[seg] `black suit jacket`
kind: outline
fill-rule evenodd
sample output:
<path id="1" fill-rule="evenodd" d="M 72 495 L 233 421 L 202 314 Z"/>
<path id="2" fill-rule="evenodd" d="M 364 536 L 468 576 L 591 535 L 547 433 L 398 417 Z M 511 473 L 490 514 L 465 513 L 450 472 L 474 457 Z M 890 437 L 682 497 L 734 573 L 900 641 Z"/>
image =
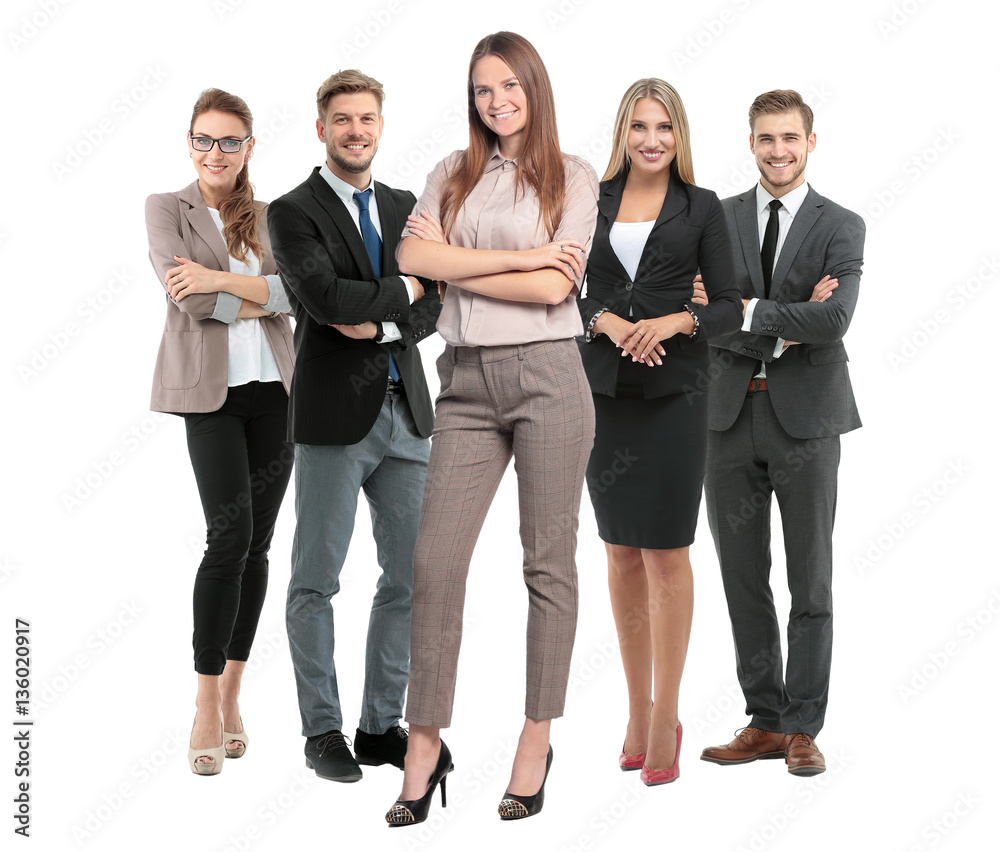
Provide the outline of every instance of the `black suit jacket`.
<path id="1" fill-rule="evenodd" d="M 630 322 L 680 312 L 689 304 L 699 319 L 699 331 L 694 340 L 686 335 L 675 335 L 662 343 L 666 353 L 662 365 L 641 370 L 644 394 L 647 399 L 695 389 L 705 381 L 708 365 L 708 338 L 740 327 L 742 303 L 734 279 L 730 238 L 720 202 L 714 192 L 684 183 L 675 174 L 640 259 L 635 282 L 631 281 L 610 244 L 610 231 L 619 211 L 626 177 L 601 183 L 596 229 L 587 268 L 586 297 L 577 298 L 585 328 L 598 310 L 605 308 Z M 608 337 L 602 334 L 589 343 L 578 338 L 583 361 L 593 392 L 614 396 L 622 353 Z M 706 306 L 692 304 L 693 279 L 700 269 L 710 304 Z"/>
<path id="2" fill-rule="evenodd" d="M 425 281 L 426 294 L 411 306 L 394 255 L 407 215 L 415 204 L 414 194 L 374 183 L 382 234 L 382 277 L 376 279 L 360 232 L 340 199 L 316 168 L 306 181 L 270 204 L 268 222 L 272 248 L 296 318 L 294 338 L 297 364 L 292 380 L 289 408 L 289 440 L 298 443 L 325 445 L 349 445 L 363 440 L 376 420 L 386 393 L 390 349 L 398 365 L 418 433 L 428 438 L 433 428 L 433 409 L 416 343 L 434 330 L 441 303 L 435 286 Z M 358 324 L 371 320 L 397 322 L 403 340 L 388 344 L 347 338 L 329 324 Z"/>
<path id="3" fill-rule="evenodd" d="M 862 217 L 823 197 L 810 187 L 784 241 L 773 272 L 770 298 L 764 298 L 755 186 L 747 192 L 722 201 L 733 237 L 732 250 L 742 299 L 757 298 L 750 332 L 737 331 L 712 340 L 712 383 L 710 393 L 709 428 L 718 432 L 730 428 L 737 419 L 759 360 L 765 362 L 769 397 L 783 429 L 797 439 L 837 436 L 861 426 L 847 367 L 848 355 L 843 341 L 858 299 L 865 233 Z M 827 273 L 838 280 L 838 286 L 826 302 L 809 302 L 814 287 Z M 773 352 L 778 338 L 799 342 L 774 359 Z"/>

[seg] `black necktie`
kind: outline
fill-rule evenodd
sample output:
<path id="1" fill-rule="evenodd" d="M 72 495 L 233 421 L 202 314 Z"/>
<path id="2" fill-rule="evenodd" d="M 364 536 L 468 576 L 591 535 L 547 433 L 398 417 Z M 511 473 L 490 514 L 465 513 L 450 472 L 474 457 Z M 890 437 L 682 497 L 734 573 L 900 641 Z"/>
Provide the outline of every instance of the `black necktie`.
<path id="1" fill-rule="evenodd" d="M 776 199 L 769 203 L 770 212 L 764 235 L 761 251 L 761 261 L 765 287 L 765 297 L 769 298 L 778 237 L 778 210 L 782 206 L 780 201 Z"/>

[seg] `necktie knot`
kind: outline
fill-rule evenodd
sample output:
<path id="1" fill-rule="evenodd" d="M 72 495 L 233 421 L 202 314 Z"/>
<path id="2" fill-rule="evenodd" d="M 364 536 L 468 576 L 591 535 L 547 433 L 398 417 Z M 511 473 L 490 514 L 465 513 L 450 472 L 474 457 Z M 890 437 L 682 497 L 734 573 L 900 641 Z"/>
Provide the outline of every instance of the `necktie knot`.
<path id="1" fill-rule="evenodd" d="M 366 212 L 369 210 L 369 206 L 371 189 L 370 188 L 363 191 L 355 191 L 353 194 L 354 199 L 360 210 Z"/>
<path id="2" fill-rule="evenodd" d="M 768 205 L 771 211 L 776 212 L 781 208 L 782 204 L 780 200 L 774 199 Z"/>

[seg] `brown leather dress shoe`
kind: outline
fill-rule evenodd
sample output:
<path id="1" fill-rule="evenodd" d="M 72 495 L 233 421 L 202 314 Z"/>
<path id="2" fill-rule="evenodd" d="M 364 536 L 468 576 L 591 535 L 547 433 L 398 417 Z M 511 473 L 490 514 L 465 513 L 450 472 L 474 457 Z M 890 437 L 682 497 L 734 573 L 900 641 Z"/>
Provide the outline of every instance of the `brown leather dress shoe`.
<path id="1" fill-rule="evenodd" d="M 755 727 L 749 726 L 737 731 L 735 739 L 726 745 L 704 748 L 700 759 L 721 765 L 740 764 L 751 762 L 761 759 L 772 759 L 784 757 L 788 738 L 785 734 L 767 731 Z"/>
<path id="2" fill-rule="evenodd" d="M 797 733 L 790 736 L 785 753 L 786 762 L 789 773 L 798 776 L 811 776 L 825 772 L 825 758 L 816 745 L 814 737 L 803 733 Z"/>

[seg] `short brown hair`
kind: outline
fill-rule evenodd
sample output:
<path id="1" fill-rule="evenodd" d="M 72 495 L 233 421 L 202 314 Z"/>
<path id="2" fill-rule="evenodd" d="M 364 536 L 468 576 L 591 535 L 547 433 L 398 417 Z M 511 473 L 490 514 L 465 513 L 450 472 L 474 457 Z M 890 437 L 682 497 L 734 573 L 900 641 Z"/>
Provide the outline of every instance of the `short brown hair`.
<path id="1" fill-rule="evenodd" d="M 774 90 L 759 95 L 752 104 L 749 111 L 749 122 L 752 133 L 755 118 L 763 114 L 778 114 L 798 110 L 802 116 L 806 136 L 811 135 L 813 128 L 813 111 L 803 100 L 800 94 L 793 90 Z"/>
<path id="2" fill-rule="evenodd" d="M 326 79 L 318 89 L 316 98 L 319 120 L 325 120 L 327 107 L 329 100 L 336 95 L 347 93 L 370 92 L 375 97 L 380 115 L 385 94 L 380 82 L 356 69 L 340 70 Z"/>

